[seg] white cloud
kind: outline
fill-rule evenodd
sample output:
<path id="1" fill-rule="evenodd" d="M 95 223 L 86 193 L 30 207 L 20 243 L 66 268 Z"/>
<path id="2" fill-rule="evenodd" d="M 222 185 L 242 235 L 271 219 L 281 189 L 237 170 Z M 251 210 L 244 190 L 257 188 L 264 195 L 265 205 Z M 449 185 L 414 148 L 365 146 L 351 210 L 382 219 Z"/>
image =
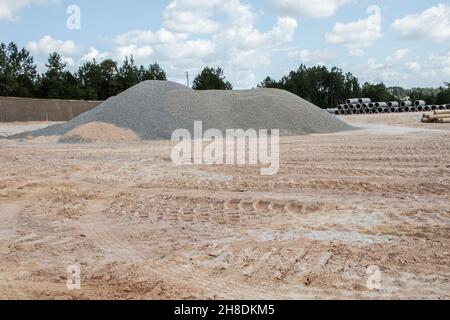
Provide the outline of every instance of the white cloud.
<path id="1" fill-rule="evenodd" d="M 191 40 L 185 42 L 166 44 L 157 47 L 158 52 L 160 56 L 164 56 L 165 59 L 173 60 L 178 59 L 192 59 L 205 58 L 210 55 L 214 54 L 215 50 L 214 45 L 211 41 L 205 40 Z"/>
<path id="2" fill-rule="evenodd" d="M 396 64 L 400 62 L 409 54 L 410 50 L 408 49 L 398 49 L 400 50 L 396 50 L 393 55 L 387 57 L 386 60 L 386 64 L 385 62 L 386 67 L 392 67 L 396 65 Z"/>
<path id="3" fill-rule="evenodd" d="M 350 49 L 349 52 L 349 56 L 352 57 L 359 58 L 365 56 L 365 51 L 361 49 L 357 48 L 359 49 Z"/>
<path id="4" fill-rule="evenodd" d="M 58 0 L 0 0 L 0 20 L 16 21 L 20 18 L 17 15 L 21 10 L 32 5 L 41 5 L 53 3 L 58 3 Z"/>
<path id="5" fill-rule="evenodd" d="M 32 41 L 27 45 L 27 49 L 33 53 L 39 55 L 47 55 L 56 52 L 64 56 L 73 56 L 79 52 L 79 48 L 74 41 L 70 40 L 65 41 L 53 39 L 50 35 L 46 35 L 41 39 L 37 41 Z"/>
<path id="6" fill-rule="evenodd" d="M 363 49 L 371 47 L 377 39 L 382 38 L 382 20 L 381 11 L 378 6 L 368 6 L 367 12 L 370 16 L 366 19 L 361 19 L 355 22 L 343 23 L 340 22 L 336 23 L 331 33 L 326 34 L 326 40 L 328 43 L 345 45 L 350 51 L 350 55 L 355 56 L 361 56 L 363 53 Z"/>
<path id="7" fill-rule="evenodd" d="M 74 59 L 70 57 L 61 57 L 62 62 L 66 64 L 67 67 L 71 68 L 75 66 L 75 64 L 76 64 Z"/>
<path id="8" fill-rule="evenodd" d="M 296 51 L 292 51 L 288 53 L 288 57 L 293 58 L 299 58 L 301 63 L 319 65 L 326 65 L 332 61 L 336 58 L 336 54 L 328 48 L 322 49 L 317 49 L 313 51 L 307 50 Z"/>
<path id="9" fill-rule="evenodd" d="M 409 49 L 398 49 L 391 55 L 386 58 L 384 62 L 379 62 L 374 59 L 368 59 L 367 64 L 361 65 L 358 71 L 358 74 L 367 81 L 374 82 L 392 82 L 405 80 L 408 78 L 409 74 L 400 67 L 404 65 L 402 62 L 409 55 L 410 51 Z"/>
<path id="10" fill-rule="evenodd" d="M 292 41 L 297 27 L 297 21 L 290 17 L 278 17 L 277 21 L 271 30 L 263 32 L 255 27 L 257 16 L 250 5 L 237 0 L 174 0 L 169 4 L 164 13 L 165 20 L 161 29 L 156 31 L 146 30 L 133 30 L 115 38 L 116 49 L 113 55 L 120 58 L 126 55 L 133 55 L 138 63 L 145 63 L 156 60 L 169 66 L 172 73 L 179 75 L 187 71 L 195 74 L 206 65 L 219 65 L 224 68 L 229 79 L 239 87 L 247 87 L 255 85 L 255 72 L 260 66 L 269 65 L 271 61 L 271 52 L 283 45 Z M 190 20 L 193 14 L 203 16 L 201 24 L 193 23 L 182 23 L 183 19 Z M 219 17 L 222 22 L 218 30 L 212 21 Z"/>
<path id="11" fill-rule="evenodd" d="M 177 43 L 187 39 L 188 35 L 186 34 L 174 33 L 163 28 L 154 33 L 150 30 L 133 30 L 120 35 L 115 38 L 115 43 L 121 46 L 124 46 L 132 44 L 145 44 L 149 45 L 165 43 Z"/>
<path id="12" fill-rule="evenodd" d="M 125 57 L 129 57 L 133 56 L 134 59 L 139 62 L 145 60 L 149 58 L 153 55 L 154 49 L 150 46 L 139 46 L 132 44 L 131 45 L 123 46 L 117 48 L 115 57 L 121 60 L 125 58 Z"/>
<path id="13" fill-rule="evenodd" d="M 102 61 L 110 57 L 110 53 L 108 52 L 99 52 L 96 48 L 92 47 L 90 47 L 89 51 L 85 54 L 82 56 L 81 61 L 83 62 L 96 60 L 97 62 Z"/>
<path id="14" fill-rule="evenodd" d="M 429 58 L 430 68 L 436 73 L 442 72 L 445 76 L 450 76 L 450 50 L 449 52 L 442 54 L 431 54 Z"/>
<path id="15" fill-rule="evenodd" d="M 450 39 L 450 4 L 439 4 L 430 8 L 419 14 L 413 14 L 397 20 L 392 24 L 392 28 L 400 33 L 401 36 L 405 38 L 416 39 L 431 39 L 437 42 L 445 41 Z"/>
<path id="16" fill-rule="evenodd" d="M 285 12 L 293 13 L 304 16 L 309 17 L 316 18 L 329 17 L 335 15 L 340 6 L 350 3 L 353 0 L 322 0 L 318 1 L 306 0 L 271 0 L 274 7 L 279 9 Z"/>
<path id="17" fill-rule="evenodd" d="M 405 61 L 412 52 L 407 49 L 401 49 L 396 51 L 381 62 L 374 59 L 369 59 L 366 64 L 360 65 L 355 72 L 363 81 L 376 82 L 384 82 L 388 85 L 398 85 L 406 87 L 421 86 L 436 86 L 443 85 L 450 75 L 450 52 L 438 54 L 432 54 L 426 59 L 421 60 L 420 57 L 415 57 L 413 60 Z"/>
<path id="18" fill-rule="evenodd" d="M 219 24 L 213 20 L 210 19 L 214 11 L 215 1 L 207 0 L 174 0 L 168 5 L 163 14 L 165 19 L 164 26 L 168 30 L 180 33 L 202 33 L 206 34 L 215 32 L 219 28 Z"/>
<path id="19" fill-rule="evenodd" d="M 407 62 L 405 65 L 409 71 L 409 72 L 413 73 L 417 73 L 421 71 L 422 69 L 422 67 L 420 63 L 416 61 L 414 62 Z"/>

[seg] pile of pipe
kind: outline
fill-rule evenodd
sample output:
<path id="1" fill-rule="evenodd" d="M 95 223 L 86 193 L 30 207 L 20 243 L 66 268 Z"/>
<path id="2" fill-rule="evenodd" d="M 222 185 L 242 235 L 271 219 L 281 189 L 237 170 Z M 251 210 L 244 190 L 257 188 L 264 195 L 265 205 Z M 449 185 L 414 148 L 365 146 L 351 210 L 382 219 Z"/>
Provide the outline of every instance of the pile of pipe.
<path id="1" fill-rule="evenodd" d="M 450 111 L 449 109 L 447 110 L 440 110 L 432 111 L 434 112 L 430 115 L 426 114 L 423 114 L 422 123 L 450 123 Z"/>
<path id="2" fill-rule="evenodd" d="M 421 100 L 414 101 L 406 101 L 376 102 L 372 102 L 370 98 L 357 98 L 353 99 L 348 99 L 345 104 L 338 105 L 336 108 L 330 108 L 326 110 L 330 113 L 337 115 L 349 115 L 370 114 L 393 113 L 421 112 L 450 110 L 450 104 L 444 105 L 427 105 L 425 101 Z"/>

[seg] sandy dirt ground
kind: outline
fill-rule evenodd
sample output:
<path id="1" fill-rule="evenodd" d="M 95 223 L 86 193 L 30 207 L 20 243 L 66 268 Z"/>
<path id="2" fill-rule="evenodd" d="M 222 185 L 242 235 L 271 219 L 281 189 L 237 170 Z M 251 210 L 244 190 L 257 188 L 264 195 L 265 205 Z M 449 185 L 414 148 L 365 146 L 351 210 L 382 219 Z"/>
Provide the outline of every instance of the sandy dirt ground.
<path id="1" fill-rule="evenodd" d="M 341 116 L 337 117 L 345 121 L 353 123 L 374 124 L 381 124 L 387 125 L 409 127 L 429 129 L 438 130 L 450 130 L 450 124 L 426 123 L 421 123 L 422 115 L 427 114 L 431 115 L 431 112 L 419 112 L 415 113 L 398 113 L 376 114 L 361 115 Z"/>
<path id="2" fill-rule="evenodd" d="M 5 137 L 10 136 L 21 133 L 37 130 L 56 124 L 58 124 L 58 122 L 35 122 L 13 123 L 4 123 L 0 122 L 0 137 Z"/>
<path id="3" fill-rule="evenodd" d="M 169 158 L 172 144 L 166 142 L 68 145 L 38 140 L 16 141 L 0 139 L 0 299 L 388 299 L 450 299 L 450 129 L 426 130 L 413 123 L 396 123 L 402 127 L 387 127 L 385 116 L 372 117 L 370 129 L 337 134 L 282 138 L 281 169 L 278 175 L 271 177 L 260 176 L 258 168 L 242 166 L 200 166 L 174 167 Z M 67 267 L 76 264 L 81 267 L 81 290 L 69 291 L 66 285 Z M 380 290 L 370 290 L 367 285 L 374 274 L 378 267 L 380 271 Z M 347 117 L 347 121 L 361 123 L 363 118 Z"/>

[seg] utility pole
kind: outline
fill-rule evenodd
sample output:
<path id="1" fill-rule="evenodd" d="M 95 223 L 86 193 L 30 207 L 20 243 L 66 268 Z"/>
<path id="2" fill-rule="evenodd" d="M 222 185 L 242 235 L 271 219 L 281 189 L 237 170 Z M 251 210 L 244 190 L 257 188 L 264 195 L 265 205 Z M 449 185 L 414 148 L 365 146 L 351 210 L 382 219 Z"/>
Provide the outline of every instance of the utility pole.
<path id="1" fill-rule="evenodd" d="M 186 72 L 186 74 L 187 86 L 190 87 L 189 78 L 189 72 Z"/>

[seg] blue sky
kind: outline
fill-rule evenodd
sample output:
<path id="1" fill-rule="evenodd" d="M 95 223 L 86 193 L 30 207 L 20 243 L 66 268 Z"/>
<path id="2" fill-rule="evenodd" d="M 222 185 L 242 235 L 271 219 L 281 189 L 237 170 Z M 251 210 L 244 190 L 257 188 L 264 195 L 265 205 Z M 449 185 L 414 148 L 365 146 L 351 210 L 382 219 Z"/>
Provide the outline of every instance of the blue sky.
<path id="1" fill-rule="evenodd" d="M 205 65 L 224 67 L 228 78 L 236 88 L 248 88 L 256 85 L 269 75 L 277 79 L 300 64 L 336 66 L 353 73 L 362 81 L 383 82 L 389 85 L 413 86 L 439 86 L 450 79 L 450 3 L 446 1 L 423 0 L 419 1 L 403 0 L 263 0 L 259 1 L 233 0 L 177 0 L 155 1 L 134 0 L 124 1 L 90 0 L 0 0 L 0 42 L 13 41 L 30 50 L 41 68 L 50 52 L 58 51 L 73 70 L 85 60 L 112 58 L 120 61 L 124 56 L 133 54 L 138 64 L 146 64 L 158 61 L 167 72 L 170 80 L 183 82 L 186 70 L 194 77 Z M 72 4 L 80 9 L 80 28 L 67 28 L 67 19 L 77 17 L 66 12 Z"/>

